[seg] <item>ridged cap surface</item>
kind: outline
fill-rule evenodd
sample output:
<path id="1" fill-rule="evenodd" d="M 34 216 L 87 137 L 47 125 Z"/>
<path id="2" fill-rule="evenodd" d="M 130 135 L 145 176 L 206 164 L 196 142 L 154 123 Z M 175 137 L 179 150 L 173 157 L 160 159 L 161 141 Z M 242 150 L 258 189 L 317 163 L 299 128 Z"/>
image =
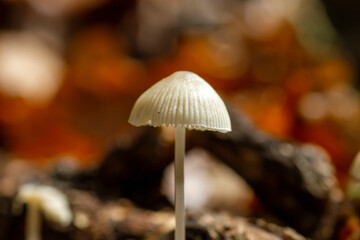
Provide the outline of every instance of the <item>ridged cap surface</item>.
<path id="1" fill-rule="evenodd" d="M 158 82 L 148 89 L 139 97 L 134 106 L 130 115 L 129 123 L 135 126 L 151 125 L 152 126 L 174 126 L 181 125 L 189 129 L 219 131 L 220 132 L 227 132 L 231 131 L 231 124 L 229 115 L 225 105 L 221 98 L 211 86 L 207 82 L 197 75 L 191 72 L 183 71 L 178 71 Z"/>

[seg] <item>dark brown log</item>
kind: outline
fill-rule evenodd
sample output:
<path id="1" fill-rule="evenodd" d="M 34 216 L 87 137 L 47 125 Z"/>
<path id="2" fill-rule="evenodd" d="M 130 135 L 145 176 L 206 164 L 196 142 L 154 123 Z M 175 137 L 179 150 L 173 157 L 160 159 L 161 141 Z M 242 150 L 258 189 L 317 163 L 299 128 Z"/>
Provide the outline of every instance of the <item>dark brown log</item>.
<path id="1" fill-rule="evenodd" d="M 164 141 L 159 134 L 159 129 L 147 127 L 135 128 L 128 134 L 121 135 L 99 166 L 89 170 L 81 171 L 72 168 L 67 165 L 60 165 L 55 168 L 55 172 L 52 174 L 55 179 L 68 183 L 74 188 L 94 192 L 103 199 L 108 199 L 127 198 L 134 202 L 138 205 L 148 209 L 160 209 L 164 207 L 171 207 L 170 203 L 161 193 L 160 186 L 164 170 L 173 160 L 173 145 Z"/>
<path id="2" fill-rule="evenodd" d="M 226 134 L 221 134 L 209 132 L 200 132 L 192 131 L 188 141 L 192 147 L 201 146 L 226 163 L 245 179 L 253 189 L 266 209 L 284 224 L 291 226 L 306 236 L 318 239 L 328 239 L 332 236 L 338 213 L 338 206 L 344 196 L 338 186 L 334 171 L 327 154 L 321 149 L 315 146 L 307 144 L 299 144 L 278 140 L 266 134 L 255 128 L 246 116 L 230 105 L 229 107 L 233 131 Z"/>

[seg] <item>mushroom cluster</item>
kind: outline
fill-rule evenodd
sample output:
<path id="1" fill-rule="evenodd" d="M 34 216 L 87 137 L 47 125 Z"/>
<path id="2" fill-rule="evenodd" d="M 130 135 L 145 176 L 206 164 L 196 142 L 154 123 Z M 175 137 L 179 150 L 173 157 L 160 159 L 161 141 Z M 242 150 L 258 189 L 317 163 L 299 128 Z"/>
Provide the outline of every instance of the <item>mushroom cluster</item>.
<path id="1" fill-rule="evenodd" d="M 220 97 L 212 87 L 204 80 L 196 74 L 186 71 L 178 71 L 156 83 L 142 94 L 137 100 L 133 108 L 129 118 L 129 123 L 135 126 L 142 126 L 146 125 L 157 126 L 173 126 L 176 128 L 175 143 L 175 213 L 176 217 L 175 240 L 185 240 L 185 207 L 184 184 L 184 166 L 185 144 L 185 129 L 217 131 L 224 133 L 231 131 L 231 121 L 226 106 Z"/>

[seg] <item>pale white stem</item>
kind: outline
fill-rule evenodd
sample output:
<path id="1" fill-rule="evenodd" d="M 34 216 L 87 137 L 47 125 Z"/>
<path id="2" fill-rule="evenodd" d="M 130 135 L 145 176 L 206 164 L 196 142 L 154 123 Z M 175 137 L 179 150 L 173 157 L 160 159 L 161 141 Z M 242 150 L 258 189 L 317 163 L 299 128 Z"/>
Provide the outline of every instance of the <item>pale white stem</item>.
<path id="1" fill-rule="evenodd" d="M 37 202 L 29 202 L 27 206 L 26 224 L 25 235 L 25 239 L 28 240 L 41 240 L 41 227 L 40 223 L 41 219 L 39 205 Z"/>
<path id="2" fill-rule="evenodd" d="M 185 132 L 186 128 L 182 126 L 176 126 L 175 145 L 175 211 L 176 221 L 175 236 L 175 240 L 185 240 L 185 206 L 184 185 L 184 166 L 185 144 Z"/>

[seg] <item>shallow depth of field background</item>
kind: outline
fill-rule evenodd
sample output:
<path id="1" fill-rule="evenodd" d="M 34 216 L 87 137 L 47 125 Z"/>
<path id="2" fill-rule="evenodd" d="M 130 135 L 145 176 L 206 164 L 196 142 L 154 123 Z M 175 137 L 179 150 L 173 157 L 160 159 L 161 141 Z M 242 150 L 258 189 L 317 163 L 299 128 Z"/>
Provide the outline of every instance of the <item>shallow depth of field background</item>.
<path id="1" fill-rule="evenodd" d="M 348 167 L 360 147 L 360 103 L 358 67 L 359 63 L 359 24 L 356 8 L 359 4 L 355 0 L 344 3 L 340 0 L 324 1 L 326 5 L 317 0 L 165 0 L 137 0 L 125 1 L 103 0 L 7 0 L 0 2 L 0 140 L 3 151 L 42 165 L 60 158 L 71 158 L 86 166 L 92 166 L 99 162 L 109 147 L 109 143 L 121 135 L 126 135 L 131 126 L 126 122 L 133 103 L 144 90 L 160 79 L 178 70 L 193 71 L 205 79 L 227 100 L 232 102 L 251 117 L 257 126 L 269 133 L 282 139 L 316 143 L 328 151 L 336 167 L 341 183 L 347 182 Z"/>

